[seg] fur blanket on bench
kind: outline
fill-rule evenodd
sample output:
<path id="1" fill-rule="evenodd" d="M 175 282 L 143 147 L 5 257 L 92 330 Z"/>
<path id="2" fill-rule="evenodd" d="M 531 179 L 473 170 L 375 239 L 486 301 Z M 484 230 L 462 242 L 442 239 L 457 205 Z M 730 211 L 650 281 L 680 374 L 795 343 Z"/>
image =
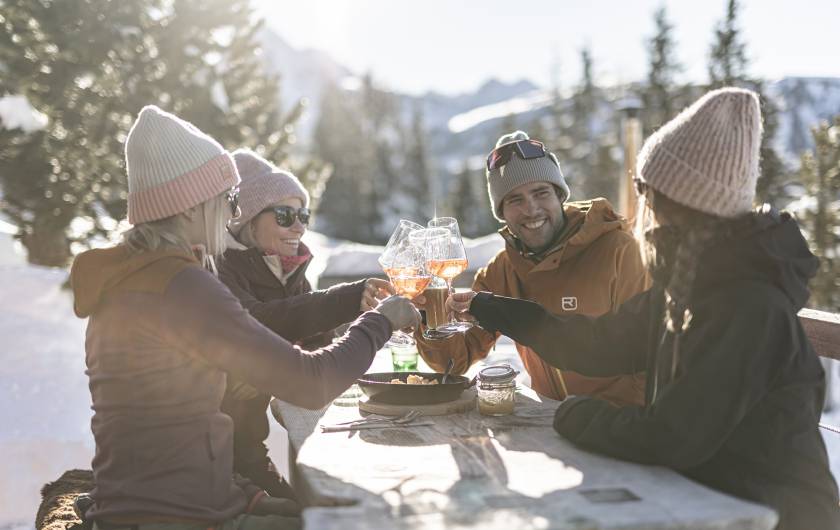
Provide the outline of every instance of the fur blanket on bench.
<path id="1" fill-rule="evenodd" d="M 42 500 L 36 518 L 36 530 L 68 530 L 75 525 L 82 522 L 76 517 L 73 507 L 74 501 L 79 494 L 90 492 L 94 487 L 92 471 L 75 469 L 67 471 L 55 481 L 45 484 L 41 490 Z"/>

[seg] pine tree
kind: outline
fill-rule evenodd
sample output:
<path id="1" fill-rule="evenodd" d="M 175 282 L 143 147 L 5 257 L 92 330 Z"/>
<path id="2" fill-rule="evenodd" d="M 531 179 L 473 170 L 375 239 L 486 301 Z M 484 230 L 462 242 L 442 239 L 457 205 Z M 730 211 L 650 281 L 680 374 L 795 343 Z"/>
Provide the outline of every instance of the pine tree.
<path id="1" fill-rule="evenodd" d="M 112 109 L 121 93 L 121 87 L 108 74 L 115 66 L 111 56 L 122 46 L 123 34 L 136 23 L 140 11 L 135 4 L 102 0 L 87 0 L 83 2 L 2 2 L 3 31 L 0 35 L 0 62 L 6 69 L 3 93 L 20 93 L 50 119 L 45 129 L 28 135 L 18 131 L 2 130 L 0 141 L 0 180 L 3 190 L 2 210 L 18 228 L 18 237 L 27 249 L 29 261 L 36 264 L 58 266 L 66 264 L 70 257 L 73 235 L 69 233 L 70 223 L 77 218 L 97 219 L 97 198 L 125 200 L 125 188 L 117 184 L 122 150 L 108 150 L 109 137 L 116 135 L 117 129 Z"/>
<path id="2" fill-rule="evenodd" d="M 773 147 L 773 142 L 778 124 L 778 108 L 765 94 L 763 81 L 751 77 L 748 73 L 749 62 L 746 51 L 746 44 L 742 41 L 738 20 L 739 6 L 737 0 L 728 0 L 726 16 L 717 26 L 714 33 L 714 40 L 710 50 L 710 61 L 708 66 L 709 78 L 709 89 L 719 88 L 725 86 L 740 86 L 754 90 L 759 94 L 763 119 L 764 132 L 760 149 L 760 177 L 757 184 L 757 201 L 777 206 L 787 201 L 785 186 L 789 177 L 787 169 Z"/>
<path id="3" fill-rule="evenodd" d="M 361 224 L 370 205 L 366 196 L 370 187 L 364 184 L 371 176 L 375 155 L 371 142 L 366 141 L 356 106 L 358 94 L 346 93 L 334 84 L 329 84 L 322 92 L 321 110 L 313 135 L 314 154 L 333 166 L 334 175 L 324 191 L 315 226 L 317 230 L 334 237 L 362 241 L 369 239 L 369 234 Z"/>
<path id="4" fill-rule="evenodd" d="M 402 192 L 411 199 L 408 209 L 403 212 L 398 212 L 398 215 L 409 215 L 413 219 L 423 219 L 430 216 L 434 207 L 432 190 L 434 189 L 430 164 L 430 157 L 426 141 L 426 132 L 422 108 L 418 104 L 413 108 L 410 126 L 407 129 L 406 137 L 403 141 L 406 148 L 405 167 L 400 179 Z"/>
<path id="5" fill-rule="evenodd" d="M 710 88 L 716 88 L 740 84 L 747 79 L 748 60 L 746 54 L 746 45 L 741 41 L 740 30 L 738 26 L 738 16 L 739 8 L 737 0 L 728 0 L 725 18 L 718 24 L 714 31 L 715 38 L 710 51 L 710 61 L 708 66 L 709 84 Z"/>
<path id="6" fill-rule="evenodd" d="M 294 140 L 294 122 L 301 112 L 297 106 L 284 116 L 280 113 L 277 79 L 264 75 L 254 34 L 258 28 L 247 0 L 134 0 L 130 3 L 112 0 L 2 2 L 4 22 L 0 41 L 0 61 L 11 73 L 2 91 L 22 93 L 51 120 L 43 132 L 24 136 L 18 131 L 5 131 L 0 154 L 0 180 L 4 191 L 3 211 L 16 223 L 32 263 L 63 266 L 71 256 L 71 243 L 87 244 L 92 237 L 108 234 L 125 214 L 126 185 L 122 155 L 125 136 L 134 116 L 144 104 L 155 103 L 193 122 L 231 149 L 242 146 L 255 148 L 282 165 Z M 72 222 L 76 233 L 68 232 Z"/>
<path id="7" fill-rule="evenodd" d="M 370 74 L 363 79 L 361 95 L 361 106 L 358 116 L 362 123 L 366 141 L 371 142 L 374 156 L 374 163 L 365 180 L 368 210 L 365 214 L 363 230 L 368 234 L 362 242 L 384 244 L 403 211 L 414 211 L 417 198 L 411 196 L 405 191 L 403 179 L 406 169 L 406 156 L 407 150 L 404 142 L 405 134 L 400 118 L 398 103 L 394 95 L 376 86 Z"/>
<path id="8" fill-rule="evenodd" d="M 548 146 L 550 142 L 548 140 L 549 134 L 543 119 L 540 117 L 534 119 L 531 123 L 526 132 L 527 132 L 530 138 L 541 141 Z"/>
<path id="9" fill-rule="evenodd" d="M 654 17 L 656 32 L 654 36 L 650 38 L 647 44 L 649 58 L 648 65 L 647 85 L 642 93 L 642 97 L 644 105 L 644 129 L 650 133 L 654 131 L 674 116 L 679 108 L 676 99 L 678 95 L 675 78 L 682 69 L 675 56 L 675 42 L 673 36 L 673 25 L 668 21 L 666 9 L 663 5 L 655 12 Z"/>
<path id="10" fill-rule="evenodd" d="M 604 125 L 599 122 L 599 106 L 604 96 L 602 92 L 596 85 L 594 78 L 594 66 L 591 51 L 584 47 L 581 51 L 582 74 L 578 89 L 573 97 L 572 110 L 573 122 L 571 137 L 574 143 L 566 162 L 575 176 L 575 189 L 574 194 L 585 199 L 604 197 L 616 205 L 618 190 L 618 180 L 621 173 L 620 165 L 613 155 L 613 146 L 617 143 L 616 124 L 602 130 L 597 130 Z"/>
<path id="11" fill-rule="evenodd" d="M 588 47 L 583 47 L 580 51 L 581 57 L 582 75 L 579 92 L 582 95 L 589 99 L 583 102 L 591 104 L 594 99 L 595 85 L 593 74 L 593 61 L 591 51 Z"/>
<path id="12" fill-rule="evenodd" d="M 515 114 L 511 113 L 506 115 L 503 119 L 500 125 L 499 129 L 499 133 L 496 137 L 492 139 L 492 145 L 494 146 L 499 137 L 515 132 L 519 127 L 517 123 L 517 118 Z"/>
<path id="13" fill-rule="evenodd" d="M 543 139 L 547 148 L 557 156 L 561 169 L 570 188 L 572 200 L 576 199 L 580 194 L 577 189 L 578 181 L 577 177 L 578 173 L 575 162 L 575 120 L 573 110 L 573 101 L 562 98 L 559 91 L 555 93 L 550 113 L 550 134 Z"/>
<path id="14" fill-rule="evenodd" d="M 450 195 L 450 199 L 448 207 L 448 212 L 458 219 L 460 228 L 463 236 L 473 238 L 489 234 L 499 229 L 500 225 L 493 215 L 488 197 L 485 177 L 483 168 L 471 169 L 468 164 L 464 164 L 455 178 L 456 183 L 454 191 Z"/>
<path id="15" fill-rule="evenodd" d="M 408 166 L 407 150 L 404 141 L 406 134 L 399 120 L 398 107 L 394 95 L 376 87 L 368 75 L 358 91 L 344 91 L 333 85 L 324 91 L 320 114 L 315 131 L 315 153 L 318 158 L 333 166 L 334 174 L 324 192 L 316 228 L 331 236 L 363 243 L 383 243 L 396 221 L 405 212 L 413 212 L 417 207 L 418 197 L 409 196 L 402 181 Z"/>
<path id="16" fill-rule="evenodd" d="M 803 227 L 808 236 L 811 249 L 820 259 L 820 268 L 817 275 L 811 282 L 812 304 L 817 308 L 834 312 L 840 311 L 840 237 L 835 230 L 840 224 L 840 204 L 837 199 L 840 195 L 840 116 L 836 116 L 832 123 L 824 122 L 811 130 L 815 146 L 813 151 L 805 152 L 801 159 L 800 179 L 806 190 L 806 196 L 813 197 L 815 203 L 813 209 L 808 209 L 803 216 Z"/>

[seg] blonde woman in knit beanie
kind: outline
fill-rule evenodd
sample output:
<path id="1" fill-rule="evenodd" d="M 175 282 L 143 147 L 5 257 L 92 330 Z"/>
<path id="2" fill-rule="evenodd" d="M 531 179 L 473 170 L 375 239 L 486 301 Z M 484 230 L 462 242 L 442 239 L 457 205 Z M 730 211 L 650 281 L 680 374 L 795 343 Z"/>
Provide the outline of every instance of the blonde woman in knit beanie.
<path id="1" fill-rule="evenodd" d="M 88 251 L 76 257 L 71 274 L 76 315 L 88 319 L 86 357 L 94 413 L 91 424 L 95 441 L 93 506 L 84 514 L 100 529 L 164 523 L 171 529 L 205 527 L 224 529 L 300 528 L 296 502 L 271 497 L 251 482 L 233 475 L 233 429 L 231 419 L 220 410 L 228 373 L 264 393 L 312 409 L 326 405 L 364 373 L 393 330 L 418 323 L 419 316 L 407 299 L 392 296 L 359 317 L 337 343 L 308 353 L 259 324 L 217 278 L 210 258 L 224 251 L 225 225 L 238 213 L 236 188 L 240 180 L 233 159 L 217 142 L 187 122 L 152 105 L 141 110 L 127 138 L 125 150 L 129 185 L 128 218 L 133 227 L 117 247 Z"/>
<path id="2" fill-rule="evenodd" d="M 336 337 L 335 328 L 357 318 L 360 313 L 374 308 L 380 299 L 395 292 L 389 282 L 373 278 L 314 292 L 304 273 L 312 258 L 309 248 L 301 241 L 310 220 L 308 192 L 293 174 L 279 169 L 252 151 L 241 149 L 234 152 L 233 157 L 241 178 L 239 199 L 240 215 L 230 223 L 230 232 L 237 239 L 226 251 L 219 265 L 219 277 L 254 318 L 279 335 L 306 348 L 324 347 Z M 264 442 L 270 432 L 266 412 L 270 394 L 257 392 L 248 386 L 230 380 L 221 408 L 234 420 L 234 470 L 252 481 L 275 497 L 293 497 L 293 493 L 286 482 L 280 477 L 270 459 Z"/>
<path id="3" fill-rule="evenodd" d="M 586 375 L 613 375 L 647 367 L 646 405 L 615 407 L 598 399 L 581 396 L 565 400 L 556 413 L 554 427 L 563 436 L 584 448 L 640 463 L 668 466 L 710 487 L 772 507 L 778 514 L 778 529 L 840 529 L 837 486 L 829 470 L 826 452 L 818 427 L 825 389 L 823 369 L 796 316 L 808 299 L 807 283 L 819 266 L 793 218 L 766 207 L 753 210 L 762 131 L 759 101 L 755 92 L 726 87 L 706 94 L 647 140 L 640 154 L 637 173 L 641 205 L 637 229 L 654 287 L 624 304 L 617 313 L 597 318 L 554 316 L 532 302 L 472 293 L 452 296 L 450 308 L 478 321 L 481 326 L 532 346 L 547 363 Z"/>

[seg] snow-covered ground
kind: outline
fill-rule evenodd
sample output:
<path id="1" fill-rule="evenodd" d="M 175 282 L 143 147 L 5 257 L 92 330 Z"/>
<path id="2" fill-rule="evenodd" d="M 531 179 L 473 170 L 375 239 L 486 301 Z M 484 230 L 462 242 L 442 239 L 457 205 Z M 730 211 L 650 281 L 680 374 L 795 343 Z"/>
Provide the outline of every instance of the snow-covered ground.
<path id="1" fill-rule="evenodd" d="M 84 322 L 73 315 L 71 293 L 61 287 L 67 277 L 66 271 L 27 265 L 4 227 L 0 224 L 0 341 L 0 476 L 0 530 L 31 530 L 40 497 L 39 490 L 44 483 L 56 478 L 66 469 L 77 467 L 89 468 L 94 449 L 89 423 L 91 412 L 84 366 Z M 840 471 L 840 434 L 825 433 L 835 475 Z M 505 339 L 497 348 L 493 360 L 509 360 L 521 368 L 511 343 Z M 315 253 L 329 253 L 342 245 L 326 244 L 316 236 L 308 243 Z M 276 430 L 268 442 L 274 453 L 282 452 L 283 435 Z M 840 412 L 827 419 L 829 423 L 840 424 Z M 277 462 L 284 459 L 278 453 Z"/>
<path id="2" fill-rule="evenodd" d="M 39 490 L 44 483 L 59 476 L 63 470 L 74 467 L 89 468 L 94 448 L 89 426 L 90 400 L 84 368 L 84 322 L 73 315 L 71 296 L 61 288 L 67 277 L 66 271 L 5 263 L 0 266 L 0 301 L 2 308 L 0 319 L 0 470 L 0 528 L 32 525 L 40 497 Z"/>

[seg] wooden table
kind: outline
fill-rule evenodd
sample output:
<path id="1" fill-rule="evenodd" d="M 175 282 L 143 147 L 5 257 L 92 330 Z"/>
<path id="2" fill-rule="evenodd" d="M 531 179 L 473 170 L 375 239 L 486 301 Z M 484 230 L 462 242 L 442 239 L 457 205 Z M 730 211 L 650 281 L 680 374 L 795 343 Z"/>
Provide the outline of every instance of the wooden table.
<path id="1" fill-rule="evenodd" d="M 275 400 L 271 406 L 274 416 L 288 428 L 291 450 L 298 455 L 292 482 L 308 507 L 304 512 L 304 527 L 322 530 L 377 529 L 554 529 L 772 529 L 777 519 L 773 510 L 710 490 L 665 468 L 642 466 L 587 453 L 572 446 L 553 431 L 551 424 L 557 402 L 542 398 L 525 386 L 518 391 L 515 415 L 497 418 L 483 417 L 475 411 L 463 414 L 425 418 L 433 426 L 323 434 L 316 426 L 359 418 L 358 408 L 331 406 L 319 411 L 309 411 Z"/>

